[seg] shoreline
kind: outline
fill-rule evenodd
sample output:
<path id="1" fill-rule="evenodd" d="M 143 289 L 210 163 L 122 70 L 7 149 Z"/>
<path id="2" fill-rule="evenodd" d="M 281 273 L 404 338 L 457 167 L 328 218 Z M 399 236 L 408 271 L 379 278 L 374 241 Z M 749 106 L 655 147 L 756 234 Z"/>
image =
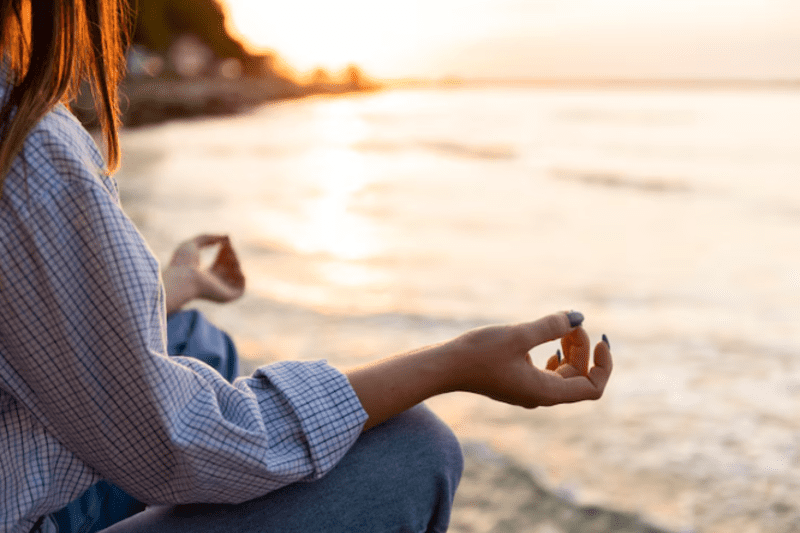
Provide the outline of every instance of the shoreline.
<path id="1" fill-rule="evenodd" d="M 508 457 L 493 452 L 483 443 L 467 441 L 461 443 L 465 461 L 464 472 L 455 499 L 449 532 L 458 533 L 496 532 L 569 533 L 671 533 L 671 531 L 649 523 L 638 514 L 595 505 L 581 505 L 565 495 L 561 495 L 544 485 L 530 472 Z"/>
<path id="2" fill-rule="evenodd" d="M 244 77 L 237 79 L 199 77 L 195 78 L 157 78 L 127 77 L 119 86 L 122 126 L 132 128 L 176 120 L 239 114 L 265 103 L 323 95 L 337 95 L 372 92 L 382 89 L 384 85 L 368 79 L 355 78 L 345 82 L 334 81 L 303 84 L 279 76 L 269 77 Z M 99 126 L 90 91 L 83 89 L 71 106 L 71 110 L 87 128 L 94 129 Z"/>
<path id="3" fill-rule="evenodd" d="M 800 89 L 800 79 L 616 79 L 612 78 L 538 79 L 483 79 L 479 78 L 407 79 L 374 80 L 358 73 L 347 80 L 334 80 L 303 83 L 279 75 L 230 79 L 219 77 L 178 78 L 130 76 L 123 80 L 119 88 L 123 126 L 131 128 L 189 118 L 234 115 L 265 103 L 323 95 L 337 95 L 372 92 L 387 89 L 459 89 L 503 87 L 568 90 L 622 90 L 626 89 L 645 90 L 762 90 L 795 91 Z M 72 110 L 86 127 L 93 128 L 98 126 L 89 91 L 83 89 L 73 104 Z"/>

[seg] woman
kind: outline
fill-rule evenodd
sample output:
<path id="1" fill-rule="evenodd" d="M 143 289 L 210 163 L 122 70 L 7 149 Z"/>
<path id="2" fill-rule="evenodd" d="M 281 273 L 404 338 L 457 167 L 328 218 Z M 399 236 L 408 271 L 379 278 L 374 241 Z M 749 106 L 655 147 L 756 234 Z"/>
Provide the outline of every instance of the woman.
<path id="1" fill-rule="evenodd" d="M 104 530 L 115 533 L 142 531 L 444 531 L 461 466 L 459 448 L 450 431 L 419 403 L 434 395 L 464 390 L 528 408 L 600 398 L 613 366 L 607 340 L 595 345 L 593 368 L 588 369 L 589 344 L 578 313 L 556 313 L 532 322 L 476 329 L 447 342 L 391 357 L 343 373 L 322 362 L 280 362 L 231 383 L 197 359 L 165 356 L 165 291 L 157 261 L 119 205 L 116 186 L 110 175 L 119 162 L 116 87 L 122 73 L 121 29 L 126 16 L 122 0 L 0 0 L 4 70 L 0 118 L 0 375 L 0 528 L 4 532 L 54 531 L 53 514 L 100 480 L 111 482 L 152 507 Z M 106 162 L 63 103 L 83 78 L 91 81 L 105 138 Z M 544 371 L 532 366 L 528 351 L 540 343 L 561 338 L 566 360 L 553 356 Z M 180 277 L 164 276 L 171 295 L 180 294 Z"/>

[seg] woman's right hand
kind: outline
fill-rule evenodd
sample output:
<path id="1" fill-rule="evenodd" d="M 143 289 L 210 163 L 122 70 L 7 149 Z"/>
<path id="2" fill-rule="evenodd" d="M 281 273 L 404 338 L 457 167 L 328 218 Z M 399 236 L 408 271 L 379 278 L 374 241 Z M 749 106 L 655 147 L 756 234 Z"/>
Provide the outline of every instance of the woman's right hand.
<path id="1" fill-rule="evenodd" d="M 201 298 L 221 303 L 233 301 L 243 295 L 245 284 L 245 279 L 238 260 L 228 237 L 223 235 L 204 235 L 199 235 L 180 244 L 174 253 L 170 262 L 163 273 L 168 313 L 179 310 L 183 305 L 196 298 Z M 202 249 L 213 245 L 220 245 L 216 258 L 208 268 L 202 268 L 200 264 L 200 253 Z"/>

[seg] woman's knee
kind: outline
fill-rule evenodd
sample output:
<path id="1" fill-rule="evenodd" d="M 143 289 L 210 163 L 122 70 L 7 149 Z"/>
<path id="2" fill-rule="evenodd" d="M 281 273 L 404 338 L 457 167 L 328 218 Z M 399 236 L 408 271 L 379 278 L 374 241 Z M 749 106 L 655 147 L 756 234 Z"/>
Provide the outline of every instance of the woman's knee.
<path id="1" fill-rule="evenodd" d="M 433 476 L 444 481 L 454 493 L 463 472 L 463 457 L 460 445 L 452 430 L 424 405 L 419 405 L 399 415 L 393 422 L 396 426 L 394 430 L 398 436 L 396 439 L 404 442 L 406 446 L 401 446 L 401 450 L 416 460 L 421 472 Z"/>
<path id="2" fill-rule="evenodd" d="M 364 446 L 382 455 L 378 469 L 382 472 L 383 483 L 393 506 L 398 509 L 404 509 L 405 519 L 409 520 L 407 528 L 401 527 L 395 531 L 446 531 L 455 494 L 463 469 L 463 455 L 458 441 L 450 428 L 424 406 L 417 406 L 366 432 L 362 437 Z"/>

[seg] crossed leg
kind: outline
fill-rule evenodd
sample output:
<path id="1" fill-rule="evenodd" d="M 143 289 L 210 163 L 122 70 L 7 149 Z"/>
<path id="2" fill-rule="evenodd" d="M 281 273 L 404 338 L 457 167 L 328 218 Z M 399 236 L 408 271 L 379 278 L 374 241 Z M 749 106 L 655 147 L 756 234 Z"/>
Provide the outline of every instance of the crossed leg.
<path id="1" fill-rule="evenodd" d="M 336 467 L 321 479 L 310 483 L 296 483 L 256 499 L 238 505 L 200 504 L 153 507 L 105 529 L 102 533 L 130 533 L 146 531 L 150 533 L 218 533 L 234 531 L 241 533 L 269 532 L 292 533 L 325 531 L 331 533 L 445 532 L 449 523 L 450 511 L 463 466 L 463 460 L 458 442 L 450 429 L 424 406 L 417 406 L 364 433 Z"/>

